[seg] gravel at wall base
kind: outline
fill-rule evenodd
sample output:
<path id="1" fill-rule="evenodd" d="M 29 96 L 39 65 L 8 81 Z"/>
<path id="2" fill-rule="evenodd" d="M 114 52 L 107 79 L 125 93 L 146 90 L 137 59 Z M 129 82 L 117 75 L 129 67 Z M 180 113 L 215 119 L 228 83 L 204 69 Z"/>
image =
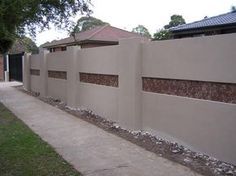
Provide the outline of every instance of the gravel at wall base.
<path id="1" fill-rule="evenodd" d="M 209 176 L 221 176 L 223 175 L 236 176 L 236 167 L 232 164 L 221 161 L 201 153 L 195 152 L 181 145 L 162 139 L 147 132 L 143 131 L 131 131 L 123 128 L 116 123 L 108 120 L 93 113 L 91 110 L 78 108 L 76 109 L 68 107 L 65 103 L 59 100 L 52 97 L 41 97 L 39 93 L 31 92 L 24 90 L 22 86 L 18 86 L 17 89 L 32 96 L 36 97 L 45 102 L 60 109 L 99 127 L 106 131 L 121 137 L 135 144 L 144 148 L 149 151 L 153 152 L 159 156 L 181 164 L 188 167 L 193 170 L 201 174 Z"/>

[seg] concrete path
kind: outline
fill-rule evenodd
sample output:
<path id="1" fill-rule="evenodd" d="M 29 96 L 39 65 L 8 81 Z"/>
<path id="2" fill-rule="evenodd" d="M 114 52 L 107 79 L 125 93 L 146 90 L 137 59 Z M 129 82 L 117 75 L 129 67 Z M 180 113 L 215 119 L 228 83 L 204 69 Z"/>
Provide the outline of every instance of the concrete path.
<path id="1" fill-rule="evenodd" d="M 33 97 L 27 95 L 11 87 L 10 86 L 19 84 L 15 82 L 10 83 L 0 83 L 0 101 L 13 112 L 16 116 L 22 120 L 36 133 L 44 140 L 54 147 L 57 152 L 85 176 L 197 176 L 199 175 L 185 167 L 158 156 L 153 153 L 149 152 L 144 149 L 116 136 L 106 132 L 99 128 L 93 125 L 75 117 L 63 111 L 49 105 Z"/>

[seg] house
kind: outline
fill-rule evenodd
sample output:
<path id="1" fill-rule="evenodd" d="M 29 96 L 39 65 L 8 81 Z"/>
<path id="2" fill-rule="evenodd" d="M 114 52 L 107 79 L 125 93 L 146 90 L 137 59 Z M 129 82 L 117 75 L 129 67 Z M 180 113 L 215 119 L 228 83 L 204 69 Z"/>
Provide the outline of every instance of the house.
<path id="1" fill-rule="evenodd" d="M 194 37 L 201 36 L 214 35 L 232 33 L 236 33 L 236 12 L 234 11 L 232 12 L 231 12 L 208 18 L 207 17 L 202 20 L 190 23 L 177 26 L 170 29 L 171 33 L 172 31 L 173 38 L 177 38 Z"/>
<path id="2" fill-rule="evenodd" d="M 66 50 L 67 46 L 71 46 L 78 45 L 83 49 L 84 48 L 88 48 L 105 46 L 112 45 L 118 45 L 120 39 L 131 38 L 143 38 L 148 40 L 148 38 L 146 38 L 136 33 L 131 32 L 127 31 L 108 25 L 103 25 L 105 26 L 100 26 L 93 28 L 93 29 L 78 33 L 75 34 L 75 36 L 71 36 L 60 40 L 55 40 L 49 43 L 42 45 L 42 48 L 48 49 L 51 52 L 61 51 Z"/>

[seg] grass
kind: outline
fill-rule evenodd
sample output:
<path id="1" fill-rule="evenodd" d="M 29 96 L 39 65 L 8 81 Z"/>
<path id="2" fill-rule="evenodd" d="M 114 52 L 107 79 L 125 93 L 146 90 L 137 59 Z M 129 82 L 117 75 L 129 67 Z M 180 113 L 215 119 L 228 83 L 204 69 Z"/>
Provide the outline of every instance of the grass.
<path id="1" fill-rule="evenodd" d="M 52 147 L 42 140 L 39 136 L 34 133 L 20 120 L 5 107 L 0 103 L 0 176 L 80 176 L 79 172 L 77 171 L 59 155 L 54 151 Z"/>

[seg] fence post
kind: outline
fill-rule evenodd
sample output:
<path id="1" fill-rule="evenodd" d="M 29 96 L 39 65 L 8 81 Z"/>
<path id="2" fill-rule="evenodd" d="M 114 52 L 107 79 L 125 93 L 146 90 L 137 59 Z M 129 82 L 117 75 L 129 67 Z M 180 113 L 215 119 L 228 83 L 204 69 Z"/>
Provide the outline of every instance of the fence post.
<path id="1" fill-rule="evenodd" d="M 28 92 L 29 91 L 31 90 L 31 86 L 30 83 L 31 85 L 30 78 L 30 66 L 31 68 L 30 59 L 30 54 L 28 53 L 24 53 L 23 60 L 23 82 L 24 90 L 25 88 Z"/>
<path id="2" fill-rule="evenodd" d="M 67 48 L 69 54 L 71 55 L 66 59 L 68 59 L 67 75 L 67 105 L 70 107 L 75 108 L 76 106 L 76 102 L 77 88 L 77 77 L 78 73 L 75 71 L 77 71 L 78 51 L 79 50 L 78 46 L 71 46 Z"/>
<path id="3" fill-rule="evenodd" d="M 5 82 L 8 82 L 9 80 L 9 55 L 10 54 L 6 53 L 2 56 L 4 56 L 5 66 L 4 74 L 4 78 Z"/>
<path id="4" fill-rule="evenodd" d="M 121 125 L 127 128 L 132 129 L 141 129 L 142 125 L 141 112 L 141 96 L 142 80 L 141 76 L 142 58 L 141 52 L 142 47 L 141 46 L 142 40 L 137 38 L 131 39 L 125 39 L 119 41 L 120 46 L 120 50 L 121 56 L 118 61 L 119 77 L 119 83 L 118 106 L 118 120 Z"/>
<path id="5" fill-rule="evenodd" d="M 47 54 L 50 52 L 46 50 L 41 50 L 39 54 L 40 54 L 40 83 L 39 84 L 40 88 L 40 96 L 47 96 L 48 79 L 48 69 Z"/>

